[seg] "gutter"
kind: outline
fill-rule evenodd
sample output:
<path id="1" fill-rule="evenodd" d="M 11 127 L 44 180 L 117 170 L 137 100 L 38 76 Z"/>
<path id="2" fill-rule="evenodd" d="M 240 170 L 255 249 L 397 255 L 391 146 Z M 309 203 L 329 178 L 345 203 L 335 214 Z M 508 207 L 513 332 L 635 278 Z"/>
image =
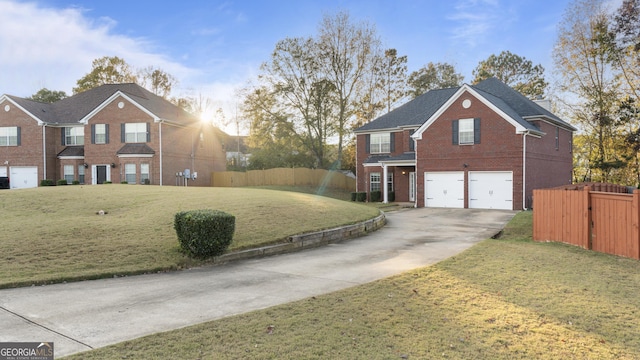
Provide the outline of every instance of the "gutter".
<path id="1" fill-rule="evenodd" d="M 523 168 L 522 175 L 522 206 L 523 210 L 527 210 L 526 205 L 526 148 L 527 150 L 526 143 L 526 135 L 530 135 L 530 131 L 526 131 L 522 133 L 523 135 L 523 159 L 522 170 Z"/>
<path id="2" fill-rule="evenodd" d="M 158 125 L 159 125 L 159 174 L 160 172 L 159 186 L 163 186 L 163 152 L 162 131 L 162 121 L 160 121 Z"/>
<path id="3" fill-rule="evenodd" d="M 46 179 L 47 175 L 47 161 L 46 140 L 46 130 L 45 132 L 46 125 L 44 122 L 42 125 L 42 136 L 43 156 L 43 176 L 42 180 Z"/>

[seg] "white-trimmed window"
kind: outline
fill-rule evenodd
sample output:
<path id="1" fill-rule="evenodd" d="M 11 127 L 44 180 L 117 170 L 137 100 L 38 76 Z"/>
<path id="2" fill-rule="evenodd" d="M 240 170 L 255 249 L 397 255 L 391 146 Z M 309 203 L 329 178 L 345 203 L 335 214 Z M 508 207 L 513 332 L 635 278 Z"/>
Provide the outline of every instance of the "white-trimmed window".
<path id="1" fill-rule="evenodd" d="M 370 191 L 372 192 L 377 191 L 381 191 L 381 174 L 378 172 L 374 172 L 370 173 Z"/>
<path id="2" fill-rule="evenodd" d="M 375 133 L 370 135 L 370 153 L 374 154 L 375 153 L 389 153 L 391 148 L 390 133 Z"/>
<path id="3" fill-rule="evenodd" d="M 474 119 L 473 118 L 469 119 L 459 119 L 459 133 L 458 137 L 459 141 L 459 144 L 474 144 Z"/>
<path id="4" fill-rule="evenodd" d="M 74 166 L 72 165 L 64 165 L 63 169 L 64 175 L 64 179 L 66 180 L 67 184 L 71 184 L 74 180 L 74 175 L 75 177 L 74 170 Z"/>
<path id="5" fill-rule="evenodd" d="M 107 138 L 107 125 L 105 124 L 95 124 L 94 127 L 94 144 L 104 144 L 108 143 Z"/>
<path id="6" fill-rule="evenodd" d="M 140 183 L 142 184 L 146 184 L 146 181 L 150 179 L 149 176 L 149 164 L 145 163 L 141 164 L 140 165 Z"/>
<path id="7" fill-rule="evenodd" d="M 147 142 L 147 123 L 124 123 L 124 131 L 125 135 L 124 138 L 124 142 L 129 143 L 138 143 Z"/>
<path id="8" fill-rule="evenodd" d="M 65 135 L 65 145 L 84 145 L 84 127 L 64 127 Z"/>
<path id="9" fill-rule="evenodd" d="M 129 184 L 135 184 L 136 182 L 136 164 L 125 164 L 125 181 Z"/>
<path id="10" fill-rule="evenodd" d="M 83 164 L 79 164 L 81 165 L 78 165 L 78 179 L 79 183 L 84 184 L 85 182 L 85 168 Z"/>
<path id="11" fill-rule="evenodd" d="M 19 146 L 19 127 L 0 127 L 0 146 Z"/>

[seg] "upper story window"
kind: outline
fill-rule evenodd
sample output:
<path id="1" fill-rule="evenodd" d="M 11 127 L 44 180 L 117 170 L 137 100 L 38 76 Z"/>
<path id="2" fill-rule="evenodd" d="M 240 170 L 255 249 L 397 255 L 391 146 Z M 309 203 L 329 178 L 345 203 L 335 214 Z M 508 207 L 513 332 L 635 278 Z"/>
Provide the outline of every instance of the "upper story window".
<path id="1" fill-rule="evenodd" d="M 134 143 L 149 142 L 149 125 L 146 123 L 126 123 L 122 125 L 122 142 L 130 143 Z"/>
<path id="2" fill-rule="evenodd" d="M 64 145 L 84 145 L 84 127 L 64 127 Z"/>
<path id="3" fill-rule="evenodd" d="M 391 152 L 391 138 L 390 133 L 376 133 L 370 135 L 370 153 L 387 153 Z"/>
<path id="4" fill-rule="evenodd" d="M 93 124 L 92 127 L 92 144 L 108 144 L 109 142 L 109 129 L 108 124 Z"/>
<path id="5" fill-rule="evenodd" d="M 452 123 L 452 137 L 454 145 L 480 144 L 480 118 L 469 118 L 465 119 L 454 120 Z"/>
<path id="6" fill-rule="evenodd" d="M 20 146 L 20 127 L 0 127 L 0 146 Z"/>

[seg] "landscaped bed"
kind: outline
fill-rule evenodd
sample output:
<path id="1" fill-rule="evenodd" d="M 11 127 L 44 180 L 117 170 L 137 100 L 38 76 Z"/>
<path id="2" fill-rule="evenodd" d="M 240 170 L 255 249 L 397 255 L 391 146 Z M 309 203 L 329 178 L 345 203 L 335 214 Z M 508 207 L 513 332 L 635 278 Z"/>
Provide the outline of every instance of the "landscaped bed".
<path id="1" fill-rule="evenodd" d="M 522 212 L 511 221 L 500 239 L 486 240 L 461 254 L 435 265 L 346 290 L 126 342 L 73 356 L 78 359 L 169 358 L 210 359 L 306 359 L 310 358 L 349 359 L 634 359 L 640 358 L 640 298 L 636 295 L 640 287 L 640 261 L 586 251 L 576 247 L 552 243 L 531 242 L 531 212 Z"/>
<path id="2" fill-rule="evenodd" d="M 0 192 L 0 211 L 2 218 L 0 265 L 0 288 L 72 280 L 87 279 L 174 269 L 198 265 L 204 262 L 191 260 L 181 251 L 173 225 L 175 213 L 183 210 L 204 209 L 222 210 L 236 216 L 236 231 L 229 251 L 238 250 L 281 242 L 291 235 L 346 225 L 373 218 L 380 213 L 374 208 L 321 196 L 291 192 L 241 188 L 215 188 L 142 186 L 110 184 L 98 186 L 61 186 Z"/>

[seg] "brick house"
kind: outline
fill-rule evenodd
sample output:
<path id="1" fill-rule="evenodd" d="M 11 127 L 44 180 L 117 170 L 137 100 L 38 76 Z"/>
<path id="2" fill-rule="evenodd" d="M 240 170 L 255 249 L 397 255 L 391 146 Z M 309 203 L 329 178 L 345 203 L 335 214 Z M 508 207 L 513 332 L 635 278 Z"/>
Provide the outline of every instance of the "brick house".
<path id="1" fill-rule="evenodd" d="M 517 210 L 532 208 L 532 189 L 551 187 L 572 183 L 572 138 L 575 128 L 549 111 L 547 102 L 530 100 L 495 78 L 490 78 L 477 84 L 430 91 L 392 111 L 355 130 L 357 141 L 357 192 L 381 191 L 383 201 L 388 201 L 391 190 L 397 202 L 413 202 L 418 207 L 485 208 Z"/>
<path id="2" fill-rule="evenodd" d="M 188 168 L 190 175 L 197 171 L 197 178 L 187 180 L 188 186 L 210 186 L 212 171 L 225 171 L 225 153 L 212 125 L 201 122 L 195 117 L 166 100 L 135 84 L 111 84 L 101 86 L 64 99 L 51 104 L 41 103 L 9 95 L 0 95 L 0 176 L 10 176 L 11 188 L 36 187 L 43 179 L 75 181 L 86 184 L 99 184 L 109 181 L 116 183 L 125 181 L 131 184 L 185 185 L 184 171 Z"/>

